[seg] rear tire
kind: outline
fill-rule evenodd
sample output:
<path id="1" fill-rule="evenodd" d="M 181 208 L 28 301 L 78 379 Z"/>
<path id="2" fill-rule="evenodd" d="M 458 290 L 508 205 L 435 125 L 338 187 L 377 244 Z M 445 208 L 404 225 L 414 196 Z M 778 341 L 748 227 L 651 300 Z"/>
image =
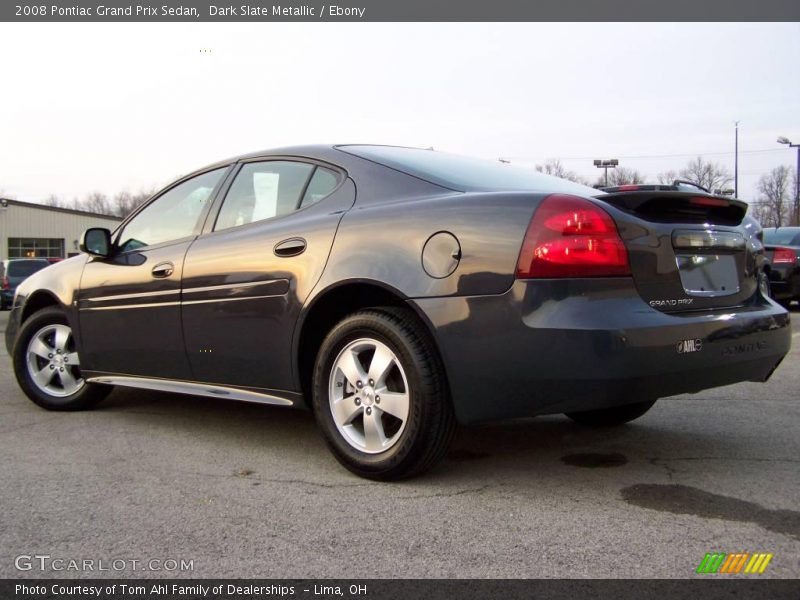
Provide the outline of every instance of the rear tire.
<path id="1" fill-rule="evenodd" d="M 360 311 L 345 318 L 333 328 L 322 343 L 316 360 L 313 378 L 313 405 L 316 418 L 327 445 L 340 463 L 354 474 L 370 479 L 388 481 L 411 477 L 430 469 L 444 457 L 455 428 L 455 419 L 446 384 L 441 360 L 427 331 L 412 311 L 403 308 L 387 307 Z"/>
<path id="2" fill-rule="evenodd" d="M 54 306 L 36 312 L 22 324 L 12 351 L 13 366 L 18 383 L 27 396 L 36 404 L 48 410 L 71 411 L 91 408 L 108 395 L 113 388 L 109 386 L 85 383 L 80 372 L 80 363 L 71 329 L 63 312 Z"/>
<path id="3" fill-rule="evenodd" d="M 589 426 L 602 427 L 617 426 L 634 420 L 642 416 L 649 411 L 651 407 L 655 404 L 656 400 L 652 400 L 603 409 L 565 413 L 567 417 L 580 424 Z"/>

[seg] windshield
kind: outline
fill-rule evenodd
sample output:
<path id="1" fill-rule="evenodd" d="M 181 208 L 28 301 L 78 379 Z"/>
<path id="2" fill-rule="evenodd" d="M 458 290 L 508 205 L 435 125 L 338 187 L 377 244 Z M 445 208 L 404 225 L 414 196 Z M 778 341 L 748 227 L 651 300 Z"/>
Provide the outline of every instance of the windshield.
<path id="1" fill-rule="evenodd" d="M 796 228 L 781 228 L 777 229 L 764 229 L 764 242 L 771 245 L 800 245 L 800 229 Z"/>
<path id="2" fill-rule="evenodd" d="M 584 196 L 596 196 L 603 193 L 599 190 L 563 179 L 543 174 L 534 170 L 486 160 L 421 149 L 389 146 L 347 145 L 336 147 L 340 150 L 358 156 L 450 189 L 461 191 L 524 191 L 568 193 Z"/>
<path id="3" fill-rule="evenodd" d="M 10 261 L 8 264 L 7 275 L 10 277 L 27 277 L 49 265 L 48 261 L 38 260 L 19 260 L 17 261 Z"/>

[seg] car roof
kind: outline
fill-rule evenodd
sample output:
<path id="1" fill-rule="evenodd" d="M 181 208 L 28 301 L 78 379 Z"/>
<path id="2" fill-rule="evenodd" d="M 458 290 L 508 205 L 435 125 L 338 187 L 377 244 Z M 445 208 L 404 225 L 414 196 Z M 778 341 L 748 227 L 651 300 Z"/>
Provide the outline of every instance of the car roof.
<path id="1" fill-rule="evenodd" d="M 311 144 L 309 145 L 300 145 L 279 147 L 250 152 L 230 157 L 207 165 L 196 171 L 197 172 L 205 171 L 225 166 L 234 162 L 251 159 L 269 156 L 293 156 L 313 158 L 321 160 L 334 156 L 338 145 L 330 144 Z"/>
<path id="2" fill-rule="evenodd" d="M 23 257 L 19 258 L 4 259 L 4 263 L 16 262 L 21 261 L 35 261 L 42 262 L 40 261 L 48 262 L 47 258 L 35 257 Z"/>

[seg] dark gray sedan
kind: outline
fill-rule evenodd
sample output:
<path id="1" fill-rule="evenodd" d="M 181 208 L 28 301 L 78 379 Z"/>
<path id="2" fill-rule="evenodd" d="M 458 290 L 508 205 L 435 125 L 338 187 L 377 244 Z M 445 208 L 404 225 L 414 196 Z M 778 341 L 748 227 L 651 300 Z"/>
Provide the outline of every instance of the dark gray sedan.
<path id="1" fill-rule="evenodd" d="M 772 296 L 783 305 L 788 308 L 792 301 L 800 301 L 800 227 L 779 227 L 764 230 L 764 240 L 767 258 L 769 262 L 768 271 L 771 287 Z"/>
<path id="2" fill-rule="evenodd" d="M 426 471 L 444 455 L 456 424 L 560 412 L 585 425 L 618 425 L 642 416 L 658 398 L 744 381 L 766 381 L 790 348 L 789 315 L 766 294 L 762 233 L 741 202 L 696 191 L 631 190 L 607 193 L 517 167 L 411 148 L 347 145 L 299 147 L 249 154 L 206 167 L 169 185 L 112 232 L 94 228 L 83 235 L 82 254 L 33 276 L 18 287 L 6 336 L 19 384 L 34 402 L 50 410 L 90 408 L 117 385 L 312 409 L 334 456 L 351 471 L 373 479 L 397 479 Z"/>

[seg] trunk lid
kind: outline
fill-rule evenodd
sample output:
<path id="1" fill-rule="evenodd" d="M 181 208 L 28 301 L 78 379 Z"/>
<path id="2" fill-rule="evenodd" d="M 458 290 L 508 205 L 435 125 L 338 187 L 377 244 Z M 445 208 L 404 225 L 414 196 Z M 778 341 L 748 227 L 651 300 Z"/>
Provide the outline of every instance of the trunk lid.
<path id="1" fill-rule="evenodd" d="M 728 308 L 745 305 L 752 300 L 758 289 L 757 275 L 763 260 L 763 247 L 753 220 L 746 218 L 747 204 L 738 200 L 680 191 L 642 191 L 611 192 L 595 198 L 613 207 L 611 211 L 627 249 L 633 278 L 640 295 L 651 307 L 664 312 L 677 312 Z"/>

